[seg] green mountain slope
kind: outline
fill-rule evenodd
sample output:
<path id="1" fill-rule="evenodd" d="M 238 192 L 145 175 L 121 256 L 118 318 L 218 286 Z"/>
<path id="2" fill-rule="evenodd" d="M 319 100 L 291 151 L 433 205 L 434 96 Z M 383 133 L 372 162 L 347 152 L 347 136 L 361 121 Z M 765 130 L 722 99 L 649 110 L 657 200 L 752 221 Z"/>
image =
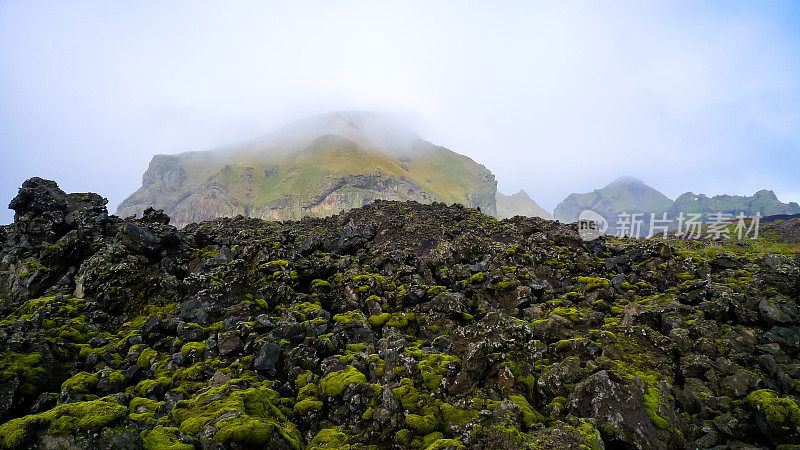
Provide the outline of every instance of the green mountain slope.
<path id="1" fill-rule="evenodd" d="M 155 156 L 143 178 L 143 186 L 119 205 L 118 214 L 124 216 L 139 214 L 148 207 L 163 209 L 178 226 L 219 217 L 241 215 L 267 219 L 295 219 L 305 216 L 321 217 L 367 204 L 377 199 L 454 203 L 480 208 L 486 213 L 495 214 L 496 182 L 492 173 L 469 158 L 428 142 L 378 114 L 359 112 L 339 112 L 320 116 L 294 124 L 276 133 L 246 144 L 210 151 Z"/>

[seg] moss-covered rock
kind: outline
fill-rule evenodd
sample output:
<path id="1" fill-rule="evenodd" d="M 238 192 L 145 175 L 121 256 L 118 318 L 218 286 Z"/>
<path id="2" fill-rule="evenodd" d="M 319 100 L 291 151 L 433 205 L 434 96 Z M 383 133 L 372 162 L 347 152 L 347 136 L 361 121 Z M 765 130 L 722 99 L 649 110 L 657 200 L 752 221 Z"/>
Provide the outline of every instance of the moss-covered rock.
<path id="1" fill-rule="evenodd" d="M 346 369 L 336 372 L 332 372 L 321 379 L 320 384 L 320 389 L 323 394 L 329 397 L 339 396 L 349 385 L 361 385 L 366 383 L 366 376 L 352 366 L 348 366 Z"/>

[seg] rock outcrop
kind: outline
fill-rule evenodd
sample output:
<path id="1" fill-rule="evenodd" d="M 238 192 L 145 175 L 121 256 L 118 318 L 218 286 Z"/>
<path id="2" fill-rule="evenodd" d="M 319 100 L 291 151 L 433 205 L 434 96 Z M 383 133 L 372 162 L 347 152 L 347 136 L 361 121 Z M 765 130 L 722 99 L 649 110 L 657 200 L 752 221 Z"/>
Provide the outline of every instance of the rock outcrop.
<path id="1" fill-rule="evenodd" d="M 103 198 L 94 194 L 65 194 L 51 181 L 31 178 L 13 201 L 16 221 L 0 230 L 0 448 L 17 448 L 448 448 L 637 448 L 641 449 L 754 448 L 800 445 L 800 260 L 792 246 L 771 245 L 769 254 L 743 244 L 605 238 L 583 243 L 574 225 L 521 216 L 501 222 L 467 207 L 379 200 L 333 217 L 274 222 L 240 216 L 175 228 L 163 212 L 149 209 L 138 220 L 108 216 Z"/>

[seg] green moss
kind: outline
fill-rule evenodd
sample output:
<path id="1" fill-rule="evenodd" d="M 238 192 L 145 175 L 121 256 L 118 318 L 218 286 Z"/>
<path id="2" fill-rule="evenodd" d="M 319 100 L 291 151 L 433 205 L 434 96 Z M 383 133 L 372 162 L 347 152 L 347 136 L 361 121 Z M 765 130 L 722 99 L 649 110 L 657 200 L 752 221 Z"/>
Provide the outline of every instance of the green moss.
<path id="1" fill-rule="evenodd" d="M 191 342 L 184 344 L 181 348 L 181 352 L 185 357 L 194 356 L 201 356 L 205 350 L 206 345 L 205 341 L 201 342 Z"/>
<path id="2" fill-rule="evenodd" d="M 343 324 L 351 324 L 355 320 L 362 322 L 367 322 L 363 315 L 360 311 L 349 311 L 349 312 L 333 316 L 332 321 Z"/>
<path id="3" fill-rule="evenodd" d="M 268 269 L 272 270 L 289 265 L 289 262 L 285 260 L 273 260 L 275 261 L 271 261 L 261 264 L 258 269 Z"/>
<path id="4" fill-rule="evenodd" d="M 347 368 L 341 371 L 328 374 L 321 380 L 320 384 L 321 392 L 328 397 L 333 397 L 339 395 L 350 385 L 360 385 L 366 383 L 366 376 L 352 366 L 348 366 Z"/>
<path id="5" fill-rule="evenodd" d="M 347 444 L 349 439 L 347 435 L 336 428 L 326 428 L 319 431 L 315 437 L 311 441 L 307 450 L 318 449 L 350 449 L 350 445 Z"/>
<path id="6" fill-rule="evenodd" d="M 133 420 L 147 422 L 151 423 L 155 418 L 155 413 L 158 407 L 164 404 L 164 402 L 141 397 L 137 397 L 132 399 L 129 405 L 129 417 Z"/>
<path id="7" fill-rule="evenodd" d="M 121 370 L 117 370 L 108 374 L 108 381 L 113 384 L 120 384 L 124 383 L 126 379 L 124 374 L 123 374 Z"/>
<path id="8" fill-rule="evenodd" d="M 368 319 L 369 324 L 374 327 L 382 327 L 388 321 L 390 317 L 389 313 L 384 312 L 380 314 L 370 316 Z"/>
<path id="9" fill-rule="evenodd" d="M 2 354 L 0 358 L 0 382 L 4 383 L 9 381 L 16 376 L 20 381 L 20 391 L 25 395 L 34 395 L 38 390 L 39 381 L 41 376 L 45 374 L 45 370 L 39 366 L 42 359 L 41 355 L 37 353 L 23 354 L 9 351 Z"/>
<path id="10" fill-rule="evenodd" d="M 156 386 L 160 386 L 161 388 L 168 389 L 172 385 L 173 379 L 169 377 L 165 376 L 155 379 L 146 379 L 138 383 L 135 389 L 135 392 L 142 396 L 147 396 L 150 391 Z"/>
<path id="11" fill-rule="evenodd" d="M 374 412 L 374 408 L 372 407 L 368 407 L 366 411 L 362 414 L 362 419 L 365 420 L 371 420 L 373 416 Z"/>
<path id="12" fill-rule="evenodd" d="M 25 263 L 27 268 L 26 271 L 19 274 L 19 278 L 25 278 L 29 277 L 33 275 L 38 271 L 46 272 L 50 272 L 52 269 L 46 267 L 39 264 L 38 261 L 29 261 Z"/>
<path id="13" fill-rule="evenodd" d="M 420 398 L 419 391 L 414 386 L 413 381 L 408 378 L 403 378 L 399 387 L 392 389 L 395 398 L 399 400 L 405 409 L 411 411 L 415 411 Z"/>
<path id="14" fill-rule="evenodd" d="M 24 442 L 27 436 L 28 428 L 36 425 L 38 421 L 35 418 L 39 416 L 27 416 L 25 417 L 11 420 L 0 426 L 0 446 L 7 448 L 13 448 L 21 446 Z"/>
<path id="15" fill-rule="evenodd" d="M 408 448 L 411 442 L 413 434 L 412 434 L 411 430 L 404 428 L 397 432 L 394 437 L 394 441 L 396 445 L 402 448 Z"/>
<path id="16" fill-rule="evenodd" d="M 248 416 L 238 416 L 225 418 L 215 423 L 215 427 L 219 429 L 214 435 L 213 440 L 220 443 L 234 442 L 250 446 L 268 446 L 271 442 L 272 434 L 276 427 L 276 423 Z"/>
<path id="17" fill-rule="evenodd" d="M 312 383 L 308 383 L 300 388 L 297 397 L 297 401 L 303 400 L 307 398 L 312 398 L 313 400 L 317 400 L 316 398 L 319 392 L 316 384 Z"/>
<path id="18" fill-rule="evenodd" d="M 440 423 L 437 417 L 433 415 L 426 415 L 424 416 L 416 414 L 409 414 L 406 418 L 406 424 L 418 433 L 424 435 L 436 430 Z"/>
<path id="19" fill-rule="evenodd" d="M 558 307 L 553 310 L 551 314 L 554 315 L 558 315 L 567 319 L 574 323 L 578 322 L 585 317 L 585 314 L 575 308 Z"/>
<path id="20" fill-rule="evenodd" d="M 610 285 L 610 281 L 606 278 L 598 277 L 600 278 L 590 277 L 578 277 L 577 281 L 580 283 L 585 284 L 585 291 L 589 292 L 599 288 L 608 288 Z"/>
<path id="21" fill-rule="evenodd" d="M 93 391 L 98 381 L 98 374 L 90 374 L 86 372 L 80 372 L 63 382 L 61 386 L 62 391 L 65 387 L 70 387 L 74 392 L 78 393 L 87 394 Z"/>
<path id="22" fill-rule="evenodd" d="M 141 353 L 137 359 L 137 365 L 144 369 L 149 369 L 151 365 L 151 361 L 157 359 L 159 355 L 157 351 L 150 348 L 145 348 Z"/>
<path id="23" fill-rule="evenodd" d="M 585 444 L 581 446 L 581 449 L 592 450 L 599 450 L 601 447 L 602 441 L 598 430 L 590 420 L 583 419 L 581 424 L 577 427 L 577 431 L 583 436 Z"/>
<path id="24" fill-rule="evenodd" d="M 438 295 L 445 291 L 447 289 L 443 286 L 432 286 L 428 288 L 427 293 L 428 296 L 431 297 Z"/>
<path id="25" fill-rule="evenodd" d="M 436 389 L 440 384 L 449 364 L 460 362 L 460 358 L 456 356 L 441 354 L 435 354 L 428 356 L 418 363 L 418 367 L 424 383 L 427 388 L 432 391 Z"/>
<path id="26" fill-rule="evenodd" d="M 519 286 L 520 283 L 518 281 L 512 280 L 506 278 L 496 284 L 496 288 L 500 290 L 505 290 L 513 288 Z"/>
<path id="27" fill-rule="evenodd" d="M 159 425 L 150 430 L 142 433 L 142 442 L 144 450 L 194 450 L 194 445 L 183 443 L 176 437 L 180 429 L 172 427 L 166 427 Z"/>
<path id="28" fill-rule="evenodd" d="M 464 410 L 460 410 L 448 403 L 442 403 L 440 406 L 445 425 L 451 425 L 464 426 L 478 416 L 478 411 L 468 409 Z"/>
<path id="29" fill-rule="evenodd" d="M 314 380 L 314 375 L 310 370 L 306 370 L 306 371 L 297 376 L 295 380 L 295 386 L 300 389 L 306 386 L 310 382 Z"/>
<path id="30" fill-rule="evenodd" d="M 752 392 L 748 395 L 745 400 L 751 407 L 755 408 L 763 413 L 768 424 L 773 427 L 779 427 L 783 425 L 793 427 L 800 427 L 800 408 L 795 401 L 788 398 L 780 398 L 775 391 L 765 389 Z"/>
<path id="31" fill-rule="evenodd" d="M 216 422 L 215 427 L 219 429 L 213 437 L 216 442 L 224 443 L 233 442 L 245 445 L 266 446 L 270 444 L 273 433 L 278 433 L 294 446 L 299 448 L 301 440 L 299 432 L 292 424 L 286 421 L 286 414 L 290 411 L 282 406 L 278 393 L 267 387 L 268 382 L 258 383 L 244 379 L 236 379 L 216 388 L 209 388 L 187 400 L 180 401 L 171 412 L 171 417 L 183 433 L 194 434 L 199 432 L 208 422 L 222 415 L 229 414 L 228 418 Z M 247 384 L 253 387 L 246 388 Z"/>
<path id="32" fill-rule="evenodd" d="M 331 285 L 328 281 L 320 279 L 315 279 L 311 282 L 312 287 L 328 287 Z"/>
<path id="33" fill-rule="evenodd" d="M 614 351 L 620 359 L 614 361 L 616 369 L 620 374 L 629 379 L 638 378 L 646 383 L 646 388 L 643 401 L 645 410 L 653 425 L 661 429 L 669 429 L 674 432 L 680 432 L 671 426 L 668 420 L 659 413 L 664 400 L 657 384 L 664 376 L 654 368 L 652 357 L 639 341 L 632 336 L 618 333 L 614 345 Z"/>
<path id="34" fill-rule="evenodd" d="M 523 420 L 526 427 L 530 428 L 534 424 L 544 422 L 545 418 L 531 406 L 527 400 L 521 395 L 513 394 L 515 395 L 509 395 L 509 399 L 523 412 Z"/>
<path id="35" fill-rule="evenodd" d="M 451 448 L 464 449 L 465 447 L 461 441 L 457 439 L 438 439 L 434 441 L 424 449 L 426 450 L 441 450 Z"/>
<path id="36" fill-rule="evenodd" d="M 662 397 L 660 392 L 655 385 L 648 382 L 648 386 L 643 400 L 645 411 L 653 424 L 660 429 L 669 429 L 669 422 L 659 414 L 659 407 L 662 402 Z"/>
<path id="37" fill-rule="evenodd" d="M 47 433 L 57 435 L 73 435 L 79 432 L 89 432 L 98 431 L 124 417 L 127 413 L 127 408 L 118 404 L 115 400 L 107 398 L 97 400 L 65 404 L 57 406 L 43 413 L 14 419 L 0 426 L 0 444 L 6 447 L 14 447 L 19 446 L 29 437 L 28 433 L 36 429 L 44 429 Z"/>
<path id="38" fill-rule="evenodd" d="M 357 343 L 353 344 L 347 344 L 346 348 L 346 352 L 351 353 L 358 353 L 365 352 L 366 350 L 366 344 L 362 343 Z"/>
<path id="39" fill-rule="evenodd" d="M 386 326 L 400 328 L 404 328 L 409 325 L 409 321 L 416 319 L 413 313 L 400 313 L 398 314 L 394 314 L 391 318 L 386 324 Z"/>
<path id="40" fill-rule="evenodd" d="M 434 442 L 444 438 L 444 436 L 441 432 L 433 431 L 433 432 L 426 434 L 422 439 L 421 446 L 420 444 L 419 448 L 426 448 Z"/>
<path id="41" fill-rule="evenodd" d="M 486 274 L 482 272 L 477 272 L 479 273 L 474 274 L 469 278 L 469 282 L 473 284 L 477 284 L 482 283 L 486 281 Z"/>
<path id="42" fill-rule="evenodd" d="M 293 411 L 297 414 L 301 415 L 305 414 L 310 411 L 317 411 L 321 410 L 323 406 L 323 402 L 315 398 L 311 397 L 310 398 L 306 398 L 298 402 L 294 406 Z"/>

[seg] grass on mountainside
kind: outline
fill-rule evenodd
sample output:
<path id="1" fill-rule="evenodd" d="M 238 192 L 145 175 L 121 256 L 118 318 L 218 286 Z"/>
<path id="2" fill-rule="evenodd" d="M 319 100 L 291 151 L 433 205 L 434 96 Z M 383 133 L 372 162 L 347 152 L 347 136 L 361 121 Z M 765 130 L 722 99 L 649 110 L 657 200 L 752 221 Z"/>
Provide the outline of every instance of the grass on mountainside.
<path id="1" fill-rule="evenodd" d="M 326 187 L 337 178 L 344 176 L 375 173 L 375 169 L 397 178 L 405 177 L 419 186 L 434 200 L 450 203 L 465 203 L 467 192 L 476 192 L 482 181 L 482 173 L 485 169 L 468 158 L 440 147 L 433 149 L 427 153 L 412 156 L 410 161 L 404 163 L 390 156 L 378 152 L 365 150 L 351 141 L 328 137 L 312 151 L 305 151 L 251 162 L 241 161 L 237 164 L 225 166 L 219 173 L 221 183 L 229 193 L 242 204 L 259 206 L 268 204 L 288 194 L 295 196 L 302 194 L 300 201 L 307 202 L 315 196 L 323 194 Z M 278 169 L 272 175 L 266 176 L 265 171 L 272 168 Z M 252 182 L 246 182 L 247 172 L 252 176 Z"/>

